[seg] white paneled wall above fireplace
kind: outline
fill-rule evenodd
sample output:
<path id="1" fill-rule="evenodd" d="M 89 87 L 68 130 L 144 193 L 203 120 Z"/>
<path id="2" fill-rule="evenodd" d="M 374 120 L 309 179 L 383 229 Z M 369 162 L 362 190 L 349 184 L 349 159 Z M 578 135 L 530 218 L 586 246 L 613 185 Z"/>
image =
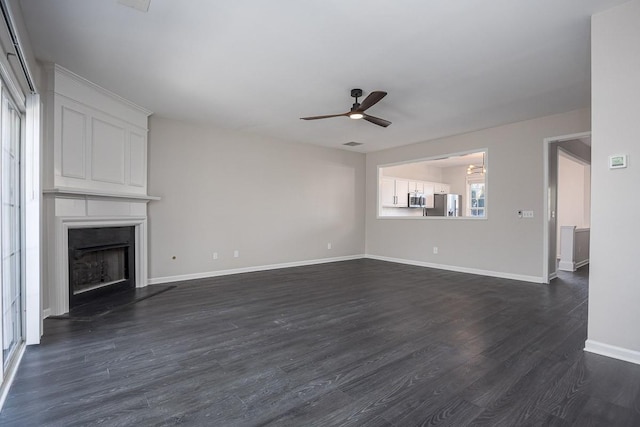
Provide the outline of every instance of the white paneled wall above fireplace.
<path id="1" fill-rule="evenodd" d="M 46 165 L 43 176 L 45 189 L 60 189 L 64 188 L 83 189 L 110 194 L 147 194 L 147 125 L 150 112 L 88 81 L 57 65 L 51 64 L 47 68 L 46 123 L 46 140 L 53 143 L 44 146 Z"/>

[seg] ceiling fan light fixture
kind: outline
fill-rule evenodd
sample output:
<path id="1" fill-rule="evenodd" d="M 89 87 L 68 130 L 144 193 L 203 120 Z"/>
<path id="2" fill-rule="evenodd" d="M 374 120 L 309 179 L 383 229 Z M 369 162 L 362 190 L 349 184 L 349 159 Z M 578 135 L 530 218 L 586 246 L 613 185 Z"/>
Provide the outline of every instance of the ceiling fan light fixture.
<path id="1" fill-rule="evenodd" d="M 338 117 L 348 117 L 355 120 L 362 119 L 366 121 L 385 128 L 389 126 L 392 122 L 366 114 L 364 111 L 376 104 L 387 95 L 387 92 L 381 91 L 373 91 L 359 104 L 358 99 L 362 94 L 362 89 L 351 89 L 351 96 L 355 98 L 355 101 L 349 111 L 339 114 L 333 114 L 320 116 L 302 117 L 301 120 L 314 120 Z"/>

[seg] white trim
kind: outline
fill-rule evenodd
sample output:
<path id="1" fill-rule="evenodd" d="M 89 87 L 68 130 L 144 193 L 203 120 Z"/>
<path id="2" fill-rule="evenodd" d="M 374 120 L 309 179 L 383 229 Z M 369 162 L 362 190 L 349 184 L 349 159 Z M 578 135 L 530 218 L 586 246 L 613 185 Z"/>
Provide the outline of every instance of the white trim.
<path id="1" fill-rule="evenodd" d="M 26 101 L 25 96 L 20 87 L 16 83 L 15 74 L 13 74 L 11 68 L 8 63 L 5 66 L 4 59 L 0 63 L 0 77 L 4 80 L 4 85 L 7 89 L 10 97 L 14 99 L 18 109 L 20 112 L 24 112 Z"/>
<path id="2" fill-rule="evenodd" d="M 560 261 L 558 264 L 558 269 L 564 271 L 568 271 L 572 272 L 576 270 L 576 266 L 574 262 L 572 261 Z"/>
<path id="3" fill-rule="evenodd" d="M 42 333 L 41 302 L 41 237 L 42 223 L 41 213 L 42 199 L 40 191 L 40 125 L 41 121 L 40 108 L 40 97 L 36 94 L 29 94 L 26 99 L 27 103 L 25 117 L 25 137 L 23 161 L 24 175 L 23 199 L 24 239 L 24 303 L 25 312 L 24 339 L 28 345 L 39 344 Z"/>
<path id="4" fill-rule="evenodd" d="M 25 54 L 20 32 L 16 28 L 14 14 L 12 10 L 11 1 L 6 0 L 2 0 L 2 6 L 6 14 L 5 27 L 9 33 L 10 38 L 16 37 L 12 42 L 15 52 L 20 64 L 20 69 L 26 81 L 28 87 L 26 88 L 30 93 L 35 94 L 38 92 L 35 81 L 32 74 L 29 62 Z"/>
<path id="5" fill-rule="evenodd" d="M 586 339 L 584 351 L 632 363 L 636 364 L 640 364 L 640 351 L 632 350 L 588 339 Z"/>
<path id="6" fill-rule="evenodd" d="M 108 227 L 135 226 L 135 276 L 136 288 L 144 287 L 148 284 L 147 253 L 147 218 L 142 216 L 138 217 L 128 216 L 126 217 L 55 217 L 56 236 L 55 243 L 56 256 L 51 258 L 56 275 L 50 288 L 50 313 L 56 315 L 63 314 L 69 312 L 68 263 L 68 229 L 73 228 Z"/>
<path id="7" fill-rule="evenodd" d="M 52 315 L 50 314 L 52 313 L 50 308 L 47 308 L 42 311 L 42 319 L 44 319 Z"/>
<path id="8" fill-rule="evenodd" d="M 75 94 L 79 92 L 85 92 L 90 89 L 105 99 L 110 100 L 125 106 L 129 109 L 147 117 L 153 114 L 153 112 L 141 106 L 136 104 L 129 100 L 102 87 L 55 63 L 46 63 L 44 67 L 46 71 L 56 73 L 58 77 L 63 77 L 61 83 L 64 89 L 59 93 L 65 96 L 69 93 Z M 145 125 L 144 129 L 148 129 Z"/>
<path id="9" fill-rule="evenodd" d="M 92 198 L 104 199 L 129 200 L 129 199 L 150 201 L 158 201 L 162 199 L 159 197 L 142 194 L 113 193 L 81 189 L 59 187 L 51 189 L 46 189 L 42 190 L 43 194 L 48 195 L 50 194 L 63 197 L 68 196 L 75 198 L 89 199 Z"/>
<path id="10" fill-rule="evenodd" d="M 543 140 L 543 187 L 542 191 L 543 203 L 543 215 L 544 213 L 543 224 L 543 283 L 548 284 L 556 275 L 549 271 L 549 222 L 550 218 L 549 205 L 549 195 L 548 191 L 549 183 L 549 144 L 555 142 L 560 142 L 589 137 L 593 134 L 590 131 L 572 134 L 545 138 Z"/>
<path id="11" fill-rule="evenodd" d="M 0 411 L 4 404 L 9 391 L 14 380 L 19 367 L 23 356 L 25 352 L 26 346 L 23 341 L 17 349 L 18 352 L 13 359 L 12 363 L 5 372 L 6 375 L 0 385 Z"/>
<path id="12" fill-rule="evenodd" d="M 267 265 L 256 266 L 206 272 L 180 275 L 154 278 L 149 278 L 147 282 L 150 285 L 176 282 L 196 279 L 200 279 L 244 273 L 263 271 L 286 268 L 312 265 L 366 258 L 365 254 L 356 255 L 328 258 L 300 261 Z"/>
<path id="13" fill-rule="evenodd" d="M 583 266 L 589 264 L 589 259 L 588 259 L 581 261 L 575 264 L 575 268 L 578 269 Z"/>
<path id="14" fill-rule="evenodd" d="M 433 220 L 435 221 L 440 220 L 463 221 L 471 220 L 472 221 L 478 221 L 487 220 L 487 217 L 468 217 L 460 216 L 456 217 L 448 216 L 400 216 L 402 215 L 394 216 L 389 215 L 385 216 L 381 216 L 375 219 L 384 220 Z M 413 208 L 396 208 L 399 209 L 415 209 Z"/>
<path id="15" fill-rule="evenodd" d="M 577 262 L 567 261 L 560 261 L 558 265 L 558 269 L 563 271 L 567 271 L 574 272 L 581 267 L 587 264 L 589 264 L 589 259 L 587 259 L 582 261 L 575 263 Z"/>
<path id="16" fill-rule="evenodd" d="M 249 267 L 205 272 L 189 274 L 151 278 L 146 281 L 148 285 L 162 284 L 166 283 L 223 276 L 243 273 L 264 271 L 285 268 L 304 266 L 359 259 L 370 259 L 410 265 L 464 273 L 474 274 L 491 277 L 521 281 L 539 284 L 543 283 L 543 277 L 516 274 L 455 266 L 403 259 L 366 254 L 354 255 L 330 258 L 318 259 Z"/>
<path id="17" fill-rule="evenodd" d="M 501 278 L 534 283 L 540 284 L 544 283 L 543 277 L 524 275 L 486 270 L 449 265 L 432 263 L 420 261 L 395 258 L 373 255 L 365 255 L 366 258 L 403 264 L 432 268 L 443 270 L 466 273 L 492 277 Z"/>

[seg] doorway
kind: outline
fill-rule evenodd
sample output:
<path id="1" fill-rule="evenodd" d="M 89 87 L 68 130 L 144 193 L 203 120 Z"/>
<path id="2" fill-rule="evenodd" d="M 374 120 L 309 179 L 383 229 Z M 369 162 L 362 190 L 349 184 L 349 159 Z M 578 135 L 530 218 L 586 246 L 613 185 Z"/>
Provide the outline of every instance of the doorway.
<path id="1" fill-rule="evenodd" d="M 564 249 L 564 262 L 561 267 L 565 270 L 572 270 L 581 265 L 588 263 L 588 245 L 590 229 L 590 194 L 591 132 L 544 139 L 544 204 L 546 216 L 543 226 L 543 275 L 547 284 L 557 276 L 559 259 L 562 254 L 562 241 L 568 245 Z M 579 247 L 581 259 L 575 260 L 574 250 Z"/>

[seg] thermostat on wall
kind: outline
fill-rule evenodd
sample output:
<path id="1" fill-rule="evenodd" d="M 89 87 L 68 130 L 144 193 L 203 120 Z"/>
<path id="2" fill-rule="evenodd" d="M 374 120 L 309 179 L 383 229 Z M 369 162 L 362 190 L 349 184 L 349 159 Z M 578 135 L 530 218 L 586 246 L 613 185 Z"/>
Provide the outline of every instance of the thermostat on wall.
<path id="1" fill-rule="evenodd" d="M 627 166 L 627 155 L 626 154 L 622 155 L 613 155 L 609 156 L 609 169 L 624 168 L 628 167 Z"/>

